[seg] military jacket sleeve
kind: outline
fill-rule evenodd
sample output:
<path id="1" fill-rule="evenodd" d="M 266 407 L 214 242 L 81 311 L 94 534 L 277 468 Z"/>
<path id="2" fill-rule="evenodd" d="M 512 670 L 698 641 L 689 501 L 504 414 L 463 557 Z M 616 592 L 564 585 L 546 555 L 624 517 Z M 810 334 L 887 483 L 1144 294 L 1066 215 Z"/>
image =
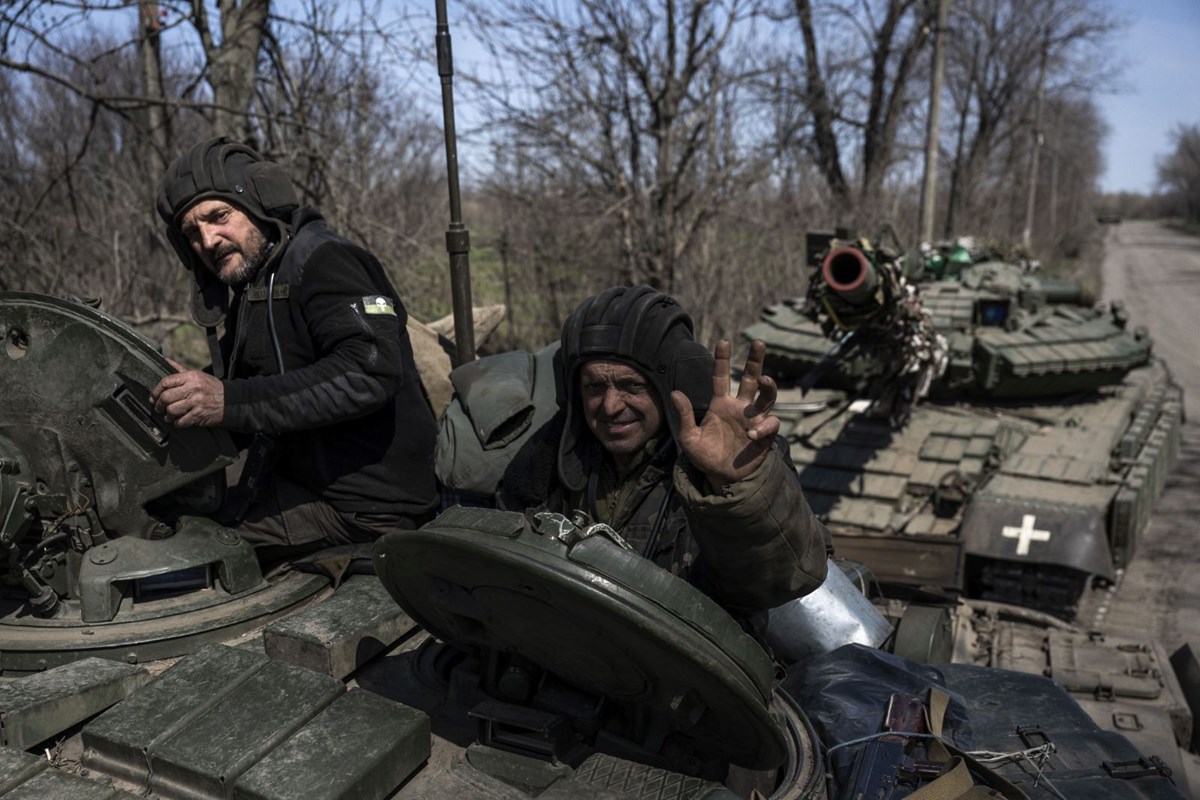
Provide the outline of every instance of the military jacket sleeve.
<path id="1" fill-rule="evenodd" d="M 383 295 L 366 267 L 348 248 L 335 241 L 320 245 L 305 262 L 301 279 L 289 286 L 293 295 L 282 313 L 291 314 L 290 335 L 281 335 L 285 374 L 262 374 L 225 381 L 225 426 L 235 430 L 277 433 L 319 427 L 365 415 L 378 408 L 397 391 L 402 379 L 401 334 L 405 326 L 405 310 L 393 297 Z"/>
<path id="2" fill-rule="evenodd" d="M 826 530 L 810 509 L 794 470 L 785 460 L 776 446 L 753 474 L 718 493 L 710 492 L 706 479 L 681 456 L 675 468 L 674 481 L 693 536 L 707 566 L 709 579 L 724 606 L 750 613 L 770 608 L 811 592 L 825 580 L 827 567 Z"/>

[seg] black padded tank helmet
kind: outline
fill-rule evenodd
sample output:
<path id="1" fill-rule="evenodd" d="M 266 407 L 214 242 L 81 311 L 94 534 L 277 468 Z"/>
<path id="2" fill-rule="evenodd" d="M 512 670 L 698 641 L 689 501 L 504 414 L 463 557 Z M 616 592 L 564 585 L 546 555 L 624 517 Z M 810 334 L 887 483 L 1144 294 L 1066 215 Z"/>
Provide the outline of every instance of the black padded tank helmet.
<path id="1" fill-rule="evenodd" d="M 564 325 L 558 359 L 558 403 L 566 411 L 566 421 L 558 457 L 559 476 L 565 486 L 578 491 L 585 482 L 583 444 L 590 436 L 583 418 L 580 397 L 579 370 L 589 360 L 607 360 L 626 364 L 638 370 L 655 389 L 673 437 L 678 435 L 679 423 L 669 393 L 680 389 L 690 400 L 699 420 L 711 403 L 712 391 L 713 356 L 709 350 L 694 340 L 692 320 L 675 299 L 646 286 L 610 288 L 583 301 L 572 313 Z"/>
<path id="2" fill-rule="evenodd" d="M 168 227 L 168 236 L 182 262 L 191 270 L 196 284 L 192 313 L 198 323 L 207 327 L 215 326 L 223 318 L 228 302 L 228 289 L 203 266 L 192 250 L 180 227 L 182 217 L 195 203 L 208 199 L 221 199 L 236 205 L 266 229 L 269 241 L 284 242 L 290 233 L 289 219 L 299 203 L 290 179 L 278 165 L 264 158 L 251 148 L 224 137 L 214 137 L 196 144 L 169 166 L 159 185 L 157 211 Z"/>

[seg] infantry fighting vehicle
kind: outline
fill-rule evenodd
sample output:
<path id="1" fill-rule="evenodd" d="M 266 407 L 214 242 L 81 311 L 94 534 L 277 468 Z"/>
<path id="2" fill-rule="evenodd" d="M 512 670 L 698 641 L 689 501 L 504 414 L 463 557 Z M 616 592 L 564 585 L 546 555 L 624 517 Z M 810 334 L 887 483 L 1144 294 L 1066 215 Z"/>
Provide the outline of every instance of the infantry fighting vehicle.
<path id="1" fill-rule="evenodd" d="M 858 786 L 929 783 L 933 767 L 913 761 L 911 747 L 835 745 L 881 731 L 888 706 L 937 705 L 931 686 L 954 692 L 942 729 L 960 745 L 1015 754 L 993 767 L 1033 796 L 1134 797 L 1180 798 L 1183 775 L 1169 776 L 1171 760 L 1100 728 L 1050 679 L 970 664 L 926 668 L 856 644 L 813 657 L 784 676 L 779 665 L 715 603 L 622 546 L 618 532 L 553 515 L 530 522 L 521 514 L 454 508 L 420 531 L 385 536 L 374 549 L 375 576 L 355 575 L 333 592 L 323 577 L 294 572 L 265 578 L 243 545 L 204 515 L 217 505 L 233 447 L 222 435 L 169 428 L 148 405 L 148 391 L 170 368 L 153 347 L 115 320 L 76 301 L 4 293 L 0 305 L 6 348 L 0 359 L 7 403 L 0 417 L 8 580 L 0 649 L 0 798 L 407 798 L 623 798 L 843 797 Z M 937 640 L 948 616 L 909 624 L 896 638 L 917 661 L 943 660 L 946 650 L 912 643 Z M 1191 713 L 1184 704 L 1173 719 L 1180 735 L 1190 735 Z"/>
<path id="2" fill-rule="evenodd" d="M 1070 620 L 1090 580 L 1110 580 L 1132 557 L 1177 453 L 1182 412 L 1181 392 L 1153 351 L 1144 329 L 1129 330 L 1123 306 L 1087 307 L 1078 284 L 1040 278 L 1025 265 L 957 257 L 907 263 L 894 234 L 861 239 L 844 232 L 809 236 L 811 276 L 808 295 L 770 306 L 743 336 L 768 343 L 767 371 L 786 384 L 779 409 L 809 501 L 833 532 L 837 552 L 868 564 L 876 578 L 888 585 L 933 588 L 1039 609 Z"/>

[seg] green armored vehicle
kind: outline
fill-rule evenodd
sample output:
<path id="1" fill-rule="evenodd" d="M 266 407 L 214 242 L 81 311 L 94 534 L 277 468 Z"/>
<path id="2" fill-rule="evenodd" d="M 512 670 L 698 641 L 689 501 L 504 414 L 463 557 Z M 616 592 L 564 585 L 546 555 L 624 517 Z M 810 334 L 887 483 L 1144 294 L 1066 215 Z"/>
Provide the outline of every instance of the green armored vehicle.
<path id="1" fill-rule="evenodd" d="M 966 749 L 1009 753 L 984 769 L 970 767 L 970 779 L 1049 798 L 1045 786 L 1073 797 L 1177 799 L 1186 795 L 1189 767 L 1181 755 L 1104 731 L 1051 679 L 968 663 L 925 668 L 916 662 L 946 661 L 947 650 L 913 644 L 942 641 L 948 615 L 909 616 L 894 638 L 910 661 L 855 643 L 814 653 L 787 671 L 713 601 L 623 546 L 619 532 L 554 515 L 539 517 L 454 507 L 421 530 L 387 535 L 373 549 L 375 575 L 354 575 L 334 591 L 323 577 L 294 572 L 264 577 L 243 544 L 205 516 L 222 490 L 221 470 L 235 454 L 224 437 L 169 429 L 147 405 L 148 391 L 169 368 L 154 348 L 117 321 L 77 301 L 0 294 L 4 332 L 3 487 L 8 578 L 0 646 L 0 800 L 59 798 L 455 798 L 459 799 L 844 797 L 884 785 L 930 786 L 944 757 L 909 747 L 863 747 L 873 736 L 929 713 L 946 739 Z M 1178 736 L 1190 736 L 1193 714 L 1174 682 L 1167 703 Z"/>
<path id="2" fill-rule="evenodd" d="M 861 240 L 843 232 L 810 236 L 811 281 L 807 296 L 772 305 L 742 335 L 768 343 L 767 369 L 785 385 L 779 410 L 811 505 L 830 527 L 839 553 L 866 563 L 884 584 L 935 588 L 1042 610 L 1072 620 L 1081 594 L 1093 579 L 1109 580 L 1131 559 L 1178 451 L 1182 398 L 1143 330 L 1129 331 L 1123 307 L 1084 307 L 1078 285 L 1039 278 L 1025 266 L 985 259 L 938 257 L 909 265 L 893 235 Z"/>

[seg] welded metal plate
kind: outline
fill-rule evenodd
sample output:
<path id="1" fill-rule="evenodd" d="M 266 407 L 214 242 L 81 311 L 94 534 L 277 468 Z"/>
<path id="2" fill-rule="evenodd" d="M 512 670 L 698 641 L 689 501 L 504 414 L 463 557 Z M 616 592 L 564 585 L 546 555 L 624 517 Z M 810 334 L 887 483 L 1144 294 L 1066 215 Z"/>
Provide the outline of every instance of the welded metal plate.
<path id="1" fill-rule="evenodd" d="M 398 606 L 375 576 L 354 576 L 343 584 L 332 598 L 267 626 L 263 636 L 266 653 L 276 659 L 342 679 L 371 658 L 417 628 L 416 624 Z"/>
<path id="2" fill-rule="evenodd" d="M 768 711 L 773 667 L 766 655 L 713 600 L 644 559 L 597 535 L 570 546 L 528 529 L 522 515 L 456 507 L 418 531 L 387 534 L 375 545 L 375 570 L 393 597 L 424 627 L 442 639 L 462 645 L 477 645 L 522 655 L 574 685 L 596 693 L 666 711 L 670 707 L 692 707 L 686 735 L 734 763 L 754 768 L 772 768 L 784 759 L 784 733 Z M 498 530 L 495 520 L 509 523 Z"/>
<path id="3" fill-rule="evenodd" d="M 228 683 L 215 696 L 195 698 L 196 709 L 182 728 L 148 744 L 146 751 L 151 770 L 149 786 L 152 792 L 167 800 L 174 798 L 186 800 L 199 796 L 218 798 L 227 796 L 227 790 L 249 767 L 272 751 L 346 690 L 339 680 L 268 659 L 254 669 L 229 678 Z"/>
<path id="4" fill-rule="evenodd" d="M 841 535 L 835 532 L 833 538 L 836 553 L 845 558 L 866 564 L 878 580 L 906 585 L 958 589 L 962 584 L 964 554 L 962 542 L 956 537 L 944 536 L 920 536 L 898 537 Z"/>
<path id="5" fill-rule="evenodd" d="M 163 798 L 225 797 L 225 790 L 247 769 L 300 728 L 345 691 L 340 681 L 244 650 L 213 645 L 205 648 L 164 672 L 160 678 L 84 728 L 84 762 L 88 767 L 144 785 Z"/>
<path id="6" fill-rule="evenodd" d="M 0 800 L 141 800 L 138 795 L 115 789 L 112 786 L 72 774 L 48 768 L 11 791 L 0 794 Z"/>
<path id="7" fill-rule="evenodd" d="M 1060 485 L 1047 486 L 1046 482 L 1000 475 L 976 495 L 966 512 L 963 523 L 963 540 L 967 553 L 1007 561 L 1053 564 L 1112 578 L 1112 560 L 1107 535 L 1107 509 L 1113 490 L 1111 486 L 1097 485 L 1065 488 Z M 1038 497 L 1050 490 L 1063 497 Z"/>
<path id="8" fill-rule="evenodd" d="M 148 755 L 150 749 L 183 728 L 211 702 L 239 680 L 261 669 L 267 657 L 243 650 L 211 645 L 175 664 L 146 687 L 84 727 L 82 735 L 84 750 L 82 761 L 86 767 L 142 785 L 148 782 L 150 766 Z"/>
<path id="9" fill-rule="evenodd" d="M 0 747 L 0 800 L 136 800 L 136 795 L 115 789 L 107 784 L 89 780 L 80 776 L 55 770 L 44 758 L 10 747 Z"/>
<path id="10" fill-rule="evenodd" d="M 658 800 L 732 800 L 737 796 L 720 784 L 640 764 L 597 752 L 588 757 L 577 769 L 569 781 L 561 782 L 541 797 L 571 798 L 581 796 L 588 786 L 609 791 L 620 797 L 645 797 L 649 786 L 654 796 Z"/>
<path id="11" fill-rule="evenodd" d="M 306 800 L 386 798 L 430 756 L 430 724 L 426 714 L 362 690 L 346 691 L 341 681 L 245 649 L 211 645 L 178 662 L 153 682 L 83 728 L 83 763 L 88 769 L 129 782 L 164 800 L 270 800 L 302 797 Z"/>
<path id="12" fill-rule="evenodd" d="M 150 677 L 145 669 L 98 658 L 91 658 L 11 681 L 0 682 L 0 744 L 25 749 L 56 735 L 115 704 L 149 681 Z"/>
<path id="13" fill-rule="evenodd" d="M 290 800 L 294 798 L 354 798 L 358 800 L 382 800 L 428 759 L 431 751 L 430 719 L 424 713 L 363 690 L 351 690 L 339 698 L 237 780 L 233 794 L 234 800 Z"/>
<path id="14" fill-rule="evenodd" d="M 49 763 L 42 758 L 15 748 L 0 746 L 0 797 L 12 790 L 49 767 Z"/>

